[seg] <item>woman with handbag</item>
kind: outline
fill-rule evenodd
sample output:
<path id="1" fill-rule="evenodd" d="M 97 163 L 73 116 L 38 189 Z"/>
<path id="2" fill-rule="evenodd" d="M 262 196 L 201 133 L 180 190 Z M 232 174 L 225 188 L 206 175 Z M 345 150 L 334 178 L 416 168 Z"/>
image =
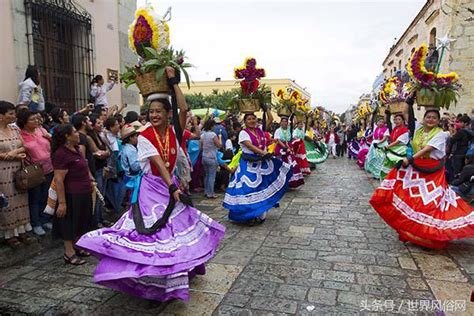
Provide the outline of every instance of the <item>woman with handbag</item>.
<path id="1" fill-rule="evenodd" d="M 71 124 L 64 124 L 55 128 L 55 132 L 53 136 L 53 156 L 52 160 L 54 168 L 54 180 L 56 184 L 57 199 L 58 201 L 56 210 L 53 221 L 53 237 L 60 238 L 64 241 L 64 259 L 65 263 L 73 265 L 81 265 L 87 263 L 79 256 L 88 256 L 89 253 L 74 248 L 74 242 L 81 236 L 91 230 L 93 218 L 92 213 L 92 199 L 93 179 L 91 179 L 87 162 L 79 150 L 79 134 Z"/>
<path id="2" fill-rule="evenodd" d="M 27 155 L 29 163 L 41 165 L 44 176 L 44 181 L 38 185 L 28 190 L 28 201 L 30 212 L 31 223 L 34 234 L 41 236 L 45 235 L 44 227 L 48 230 L 52 230 L 51 217 L 43 212 L 47 204 L 48 192 L 53 176 L 53 167 L 51 159 L 51 148 L 50 141 L 51 137 L 47 131 L 42 128 L 39 124 L 38 114 L 27 109 L 23 109 L 17 113 L 17 124 L 20 129 L 20 132 Z"/>
<path id="3" fill-rule="evenodd" d="M 22 165 L 21 160 L 26 158 L 25 149 L 22 143 L 19 131 L 10 125 L 15 121 L 15 108 L 13 104 L 5 101 L 0 101 L 0 190 L 8 200 L 8 206 L 0 208 L 0 233 L 5 239 L 7 244 L 12 248 L 17 248 L 21 246 L 23 242 L 28 242 L 33 239 L 25 233 L 31 230 L 27 191 L 18 191 L 15 184 L 15 173 L 21 169 Z"/>

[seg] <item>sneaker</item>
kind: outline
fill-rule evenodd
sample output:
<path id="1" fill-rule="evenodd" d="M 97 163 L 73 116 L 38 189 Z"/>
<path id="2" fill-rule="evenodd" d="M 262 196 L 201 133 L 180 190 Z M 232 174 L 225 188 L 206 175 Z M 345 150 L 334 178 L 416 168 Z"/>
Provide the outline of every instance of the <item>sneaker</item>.
<path id="1" fill-rule="evenodd" d="M 42 227 L 40 226 L 37 226 L 33 227 L 33 233 L 38 236 L 44 236 L 46 233 Z"/>
<path id="2" fill-rule="evenodd" d="M 53 226 L 51 222 L 46 222 L 48 223 L 44 223 L 42 226 L 44 229 L 48 230 L 52 230 Z"/>

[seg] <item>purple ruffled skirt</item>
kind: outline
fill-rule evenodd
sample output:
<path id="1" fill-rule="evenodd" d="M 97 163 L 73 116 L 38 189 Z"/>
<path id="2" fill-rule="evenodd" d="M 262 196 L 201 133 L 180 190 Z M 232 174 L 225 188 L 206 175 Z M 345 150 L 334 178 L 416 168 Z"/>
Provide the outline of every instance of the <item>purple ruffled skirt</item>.
<path id="1" fill-rule="evenodd" d="M 189 300 L 189 279 L 195 275 L 205 273 L 204 264 L 214 256 L 219 243 L 224 236 L 225 228 L 198 210 L 181 203 L 177 203 L 166 225 L 155 233 L 151 235 L 143 235 L 138 233 L 135 228 L 131 209 L 126 213 L 110 228 L 104 228 L 87 233 L 77 242 L 78 246 L 91 252 L 100 259 L 94 274 L 94 281 L 110 288 L 148 299 L 163 301 L 174 299 Z M 141 181 L 138 199 L 145 226 L 149 227 L 161 217 L 168 204 L 169 197 L 168 188 L 160 177 L 149 175 L 144 175 Z"/>

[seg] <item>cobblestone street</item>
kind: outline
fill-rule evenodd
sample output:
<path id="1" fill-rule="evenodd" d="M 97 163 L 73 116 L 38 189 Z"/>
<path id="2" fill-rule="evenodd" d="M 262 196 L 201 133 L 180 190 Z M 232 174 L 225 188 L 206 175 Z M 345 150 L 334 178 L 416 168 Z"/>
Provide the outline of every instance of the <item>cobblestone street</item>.
<path id="1" fill-rule="evenodd" d="M 164 304 L 140 299 L 106 289 L 93 283 L 91 278 L 97 260 L 91 258 L 88 264 L 78 267 L 66 266 L 62 260 L 62 248 L 57 247 L 14 266 L 0 271 L 0 310 L 4 311 L 42 314 L 127 315 L 169 314 L 188 315 L 279 315 L 287 314 L 313 315 L 381 313 L 434 314 L 433 304 L 440 299 L 447 314 L 474 315 L 474 303 L 469 303 L 474 273 L 474 240 L 452 242 L 447 249 L 438 251 L 424 249 L 399 242 L 396 233 L 383 222 L 368 203 L 376 183 L 352 161 L 345 159 L 329 159 L 314 171 L 300 191 L 287 193 L 279 208 L 271 210 L 266 222 L 262 226 L 248 227 L 228 222 L 226 211 L 221 206 L 222 194 L 218 200 L 200 200 L 196 202 L 198 208 L 227 227 L 226 235 L 217 255 L 207 267 L 207 275 L 193 279 L 191 300 L 187 303 L 176 301 Z"/>

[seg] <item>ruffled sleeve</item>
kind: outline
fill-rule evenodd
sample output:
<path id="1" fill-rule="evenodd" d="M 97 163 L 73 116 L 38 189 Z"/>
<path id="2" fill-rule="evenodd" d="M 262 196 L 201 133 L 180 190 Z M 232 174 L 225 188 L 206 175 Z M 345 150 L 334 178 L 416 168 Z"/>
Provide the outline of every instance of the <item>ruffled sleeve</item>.
<path id="1" fill-rule="evenodd" d="M 435 159 L 442 159 L 446 154 L 446 141 L 448 137 L 447 133 L 442 131 L 435 135 L 426 145 L 434 147 L 434 149 L 430 154 L 430 158 Z"/>
<path id="2" fill-rule="evenodd" d="M 405 132 L 407 133 L 404 133 L 397 138 L 397 141 L 401 142 L 400 143 L 405 145 L 408 144 L 409 140 L 409 132 Z"/>
<path id="3" fill-rule="evenodd" d="M 137 150 L 138 150 L 137 156 L 137 160 L 139 161 L 141 169 L 142 169 L 143 173 L 151 173 L 151 168 L 149 158 L 153 156 L 159 156 L 159 153 L 156 147 L 146 138 L 140 135 L 138 138 Z"/>

